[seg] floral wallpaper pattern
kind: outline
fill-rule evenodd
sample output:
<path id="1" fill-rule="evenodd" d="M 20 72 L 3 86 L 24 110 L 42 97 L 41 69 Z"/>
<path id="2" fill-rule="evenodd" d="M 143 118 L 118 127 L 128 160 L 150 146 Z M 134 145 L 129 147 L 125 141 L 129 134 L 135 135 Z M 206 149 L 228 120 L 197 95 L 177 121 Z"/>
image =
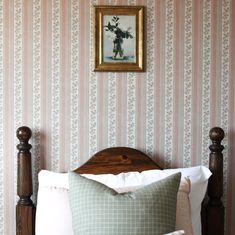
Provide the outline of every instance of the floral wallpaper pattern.
<path id="1" fill-rule="evenodd" d="M 234 100 L 235 76 L 234 50 L 232 46 L 235 42 L 235 3 L 231 0 L 31 0 L 0 0 L 0 234 L 15 234 L 16 175 L 17 154 L 16 147 L 18 141 L 14 135 L 19 126 L 26 125 L 32 128 L 33 134 L 31 142 L 32 146 L 34 188 L 37 192 L 37 173 L 42 169 L 61 171 L 71 170 L 83 163 L 94 153 L 100 149 L 112 146 L 130 146 L 144 151 L 164 167 L 187 167 L 201 164 L 208 166 L 209 141 L 208 134 L 211 127 L 220 126 L 225 129 L 224 152 L 224 202 L 226 210 L 226 235 L 231 235 L 235 233 L 235 195 L 235 163 L 233 159 L 235 152 L 235 104 Z M 145 51 L 146 73 L 93 73 L 94 56 L 93 15 L 93 5 L 145 5 Z M 36 204 L 36 193 L 32 197 Z"/>

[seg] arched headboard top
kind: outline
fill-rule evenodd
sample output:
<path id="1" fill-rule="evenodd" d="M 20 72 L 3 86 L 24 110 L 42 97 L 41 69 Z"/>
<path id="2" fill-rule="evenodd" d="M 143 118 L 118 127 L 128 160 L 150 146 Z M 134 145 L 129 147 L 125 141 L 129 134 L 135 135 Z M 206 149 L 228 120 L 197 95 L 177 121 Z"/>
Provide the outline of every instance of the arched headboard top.
<path id="1" fill-rule="evenodd" d="M 107 148 L 98 152 L 94 155 L 84 164 L 80 167 L 75 170 L 76 173 L 83 174 L 87 173 L 94 174 L 106 174 L 110 173 L 112 174 L 116 174 L 124 172 L 137 171 L 141 172 L 145 170 L 156 169 L 160 169 L 162 168 L 149 157 L 144 153 L 138 150 L 132 148 L 126 147 L 110 147 L 112 148 Z"/>

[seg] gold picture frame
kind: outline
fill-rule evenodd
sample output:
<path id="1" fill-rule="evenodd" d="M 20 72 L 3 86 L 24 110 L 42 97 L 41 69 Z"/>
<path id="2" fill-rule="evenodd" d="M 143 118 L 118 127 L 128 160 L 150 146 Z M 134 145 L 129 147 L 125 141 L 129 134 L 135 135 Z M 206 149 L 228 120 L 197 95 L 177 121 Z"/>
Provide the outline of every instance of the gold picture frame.
<path id="1" fill-rule="evenodd" d="M 95 28 L 94 30 L 95 48 L 95 62 L 94 71 L 100 72 L 105 71 L 113 71 L 120 72 L 127 71 L 144 72 L 144 55 L 143 51 L 144 31 L 143 27 L 144 21 L 144 6 L 94 6 L 94 16 L 95 20 L 94 24 Z"/>

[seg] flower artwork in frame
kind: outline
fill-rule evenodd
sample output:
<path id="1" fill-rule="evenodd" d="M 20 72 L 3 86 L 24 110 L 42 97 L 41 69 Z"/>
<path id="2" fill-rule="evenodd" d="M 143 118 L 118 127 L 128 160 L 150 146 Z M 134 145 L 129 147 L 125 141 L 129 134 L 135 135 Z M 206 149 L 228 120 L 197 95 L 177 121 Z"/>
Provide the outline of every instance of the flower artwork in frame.
<path id="1" fill-rule="evenodd" d="M 121 71 L 119 72 L 128 71 L 133 71 L 140 72 L 144 71 L 143 60 L 143 36 L 144 6 L 95 6 L 95 36 L 95 66 L 94 71 Z"/>

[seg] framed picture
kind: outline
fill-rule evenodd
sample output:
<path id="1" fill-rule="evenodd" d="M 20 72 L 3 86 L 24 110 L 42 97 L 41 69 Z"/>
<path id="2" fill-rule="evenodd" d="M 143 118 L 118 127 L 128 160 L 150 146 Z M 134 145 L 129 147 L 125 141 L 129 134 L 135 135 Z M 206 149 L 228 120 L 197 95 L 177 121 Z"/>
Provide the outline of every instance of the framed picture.
<path id="1" fill-rule="evenodd" d="M 144 6 L 94 6 L 95 14 L 94 13 L 95 20 L 95 37 L 95 66 L 94 71 L 121 71 L 119 72 L 128 71 L 133 71 L 140 72 L 144 71 L 143 50 L 143 38 Z"/>

